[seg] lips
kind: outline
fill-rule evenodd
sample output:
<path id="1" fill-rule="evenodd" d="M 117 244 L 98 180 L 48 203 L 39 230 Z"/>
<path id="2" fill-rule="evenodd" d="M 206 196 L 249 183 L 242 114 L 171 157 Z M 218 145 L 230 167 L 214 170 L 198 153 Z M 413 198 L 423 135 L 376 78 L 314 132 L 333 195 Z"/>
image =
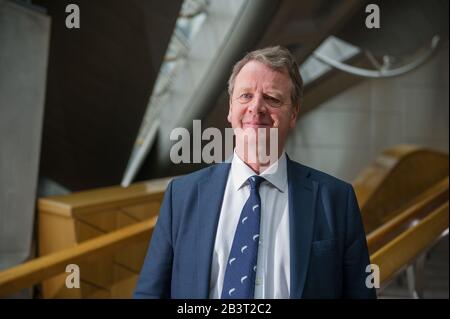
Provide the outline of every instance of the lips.
<path id="1" fill-rule="evenodd" d="M 243 127 L 249 127 L 260 128 L 260 127 L 264 128 L 268 128 L 272 127 L 272 125 L 267 123 L 259 122 L 243 122 Z"/>

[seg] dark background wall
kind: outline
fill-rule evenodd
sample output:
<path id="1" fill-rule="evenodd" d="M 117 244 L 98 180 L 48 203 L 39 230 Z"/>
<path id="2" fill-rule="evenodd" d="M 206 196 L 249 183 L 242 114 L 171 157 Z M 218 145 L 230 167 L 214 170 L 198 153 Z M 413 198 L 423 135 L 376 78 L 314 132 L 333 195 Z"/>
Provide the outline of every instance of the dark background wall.
<path id="1" fill-rule="evenodd" d="M 49 1 L 35 0 L 34 4 L 44 7 L 52 20 L 45 108 L 45 113 L 41 152 L 40 175 L 50 179 L 73 191 L 109 185 L 119 185 L 126 166 L 156 78 L 179 12 L 181 1 L 150 1 L 128 0 L 89 1 L 85 0 L 71 1 Z M 80 7 L 80 29 L 68 29 L 65 25 L 66 16 L 65 7 L 72 2 Z"/>

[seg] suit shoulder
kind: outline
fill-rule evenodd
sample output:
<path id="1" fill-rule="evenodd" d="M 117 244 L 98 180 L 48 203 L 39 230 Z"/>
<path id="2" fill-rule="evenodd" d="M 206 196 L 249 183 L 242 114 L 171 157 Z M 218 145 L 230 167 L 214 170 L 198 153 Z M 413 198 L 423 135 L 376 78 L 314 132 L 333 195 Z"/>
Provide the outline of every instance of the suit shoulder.
<path id="1" fill-rule="evenodd" d="M 353 186 L 349 183 L 336 177 L 324 172 L 314 168 L 301 164 L 297 162 L 293 162 L 299 169 L 305 171 L 307 175 L 308 174 L 311 179 L 315 180 L 320 183 L 318 184 L 326 185 L 331 188 L 334 189 L 347 189 L 352 187 Z"/>
<path id="2" fill-rule="evenodd" d="M 215 171 L 218 169 L 225 168 L 223 167 L 230 164 L 224 163 L 218 163 L 198 170 L 188 174 L 182 176 L 176 177 L 172 180 L 173 186 L 180 187 L 184 189 L 186 189 L 186 187 L 190 187 L 200 182 L 204 179 L 209 177 Z"/>

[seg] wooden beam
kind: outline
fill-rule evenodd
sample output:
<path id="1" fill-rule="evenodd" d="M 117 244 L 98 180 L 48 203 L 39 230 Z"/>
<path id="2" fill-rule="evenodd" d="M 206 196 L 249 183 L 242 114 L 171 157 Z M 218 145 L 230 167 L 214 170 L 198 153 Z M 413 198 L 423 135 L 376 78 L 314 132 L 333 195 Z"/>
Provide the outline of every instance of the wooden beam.
<path id="1" fill-rule="evenodd" d="M 38 200 L 38 207 L 39 211 L 70 217 L 79 214 L 102 210 L 111 209 L 147 201 L 162 201 L 165 190 L 168 184 L 173 177 L 135 183 L 127 188 L 119 186 L 115 186 L 76 192 L 67 195 L 42 198 Z"/>
<path id="2" fill-rule="evenodd" d="M 378 265 L 380 272 L 380 282 L 382 283 L 389 280 L 407 265 L 411 263 L 422 253 L 435 242 L 448 227 L 449 221 L 449 206 L 448 201 L 441 206 L 415 226 L 409 229 L 371 255 L 371 263 Z"/>
<path id="3" fill-rule="evenodd" d="M 85 242 L 70 248 L 45 256 L 30 261 L 15 267 L 0 272 L 0 296 L 4 296 L 18 291 L 21 289 L 29 287 L 44 280 L 65 272 L 66 265 L 74 263 L 75 264 L 115 250 L 125 245 L 144 240 L 149 239 L 156 223 L 157 217 L 153 218 L 121 229 Z"/>
<path id="4" fill-rule="evenodd" d="M 401 213 L 381 226 L 376 229 L 367 236 L 367 239 L 370 252 L 374 252 L 379 249 L 385 244 L 397 236 L 398 236 L 399 232 L 404 231 L 415 218 L 420 219 L 438 207 L 443 203 L 449 200 L 449 179 L 447 176 L 446 178 L 420 196 L 417 201 Z"/>

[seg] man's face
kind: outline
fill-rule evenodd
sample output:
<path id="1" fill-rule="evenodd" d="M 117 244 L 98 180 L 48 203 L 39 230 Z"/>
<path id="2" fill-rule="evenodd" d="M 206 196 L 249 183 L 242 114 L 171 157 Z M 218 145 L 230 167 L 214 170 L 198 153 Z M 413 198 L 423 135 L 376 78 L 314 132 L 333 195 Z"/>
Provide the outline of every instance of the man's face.
<path id="1" fill-rule="evenodd" d="M 282 72 L 273 70 L 262 63 L 257 61 L 249 61 L 241 70 L 235 78 L 234 88 L 230 100 L 229 113 L 227 119 L 235 130 L 238 128 L 242 129 L 275 128 L 278 130 L 278 150 L 280 153 L 284 146 L 289 130 L 295 127 L 298 111 L 298 107 L 293 107 L 291 99 L 292 82 L 286 70 Z M 236 139 L 240 135 L 236 132 Z M 270 134 L 266 134 L 267 138 Z"/>

